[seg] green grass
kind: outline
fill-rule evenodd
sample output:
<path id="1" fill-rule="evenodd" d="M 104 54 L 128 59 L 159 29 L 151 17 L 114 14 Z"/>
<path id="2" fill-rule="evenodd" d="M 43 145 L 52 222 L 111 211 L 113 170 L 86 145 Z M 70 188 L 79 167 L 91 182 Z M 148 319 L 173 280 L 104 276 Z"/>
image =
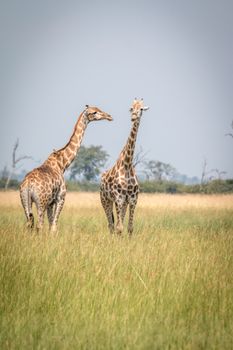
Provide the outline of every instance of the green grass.
<path id="1" fill-rule="evenodd" d="M 39 235 L 26 233 L 24 216 L 21 208 L 1 206 L 0 213 L 0 349 L 233 349 L 233 210 L 218 208 L 181 208 L 177 210 L 164 208 L 154 209 L 138 208 L 136 212 L 134 236 L 129 240 L 126 234 L 121 238 L 108 235 L 106 221 L 101 208 L 65 208 L 59 222 L 60 232 L 56 237 L 45 231 Z"/>

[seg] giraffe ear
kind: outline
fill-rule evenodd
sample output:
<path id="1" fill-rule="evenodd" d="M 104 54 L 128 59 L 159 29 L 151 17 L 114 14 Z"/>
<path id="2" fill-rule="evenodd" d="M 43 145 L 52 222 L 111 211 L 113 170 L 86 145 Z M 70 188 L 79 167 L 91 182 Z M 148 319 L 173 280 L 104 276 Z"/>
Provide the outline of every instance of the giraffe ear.
<path id="1" fill-rule="evenodd" d="M 144 109 L 142 110 L 146 111 L 150 108 L 147 106 L 146 106 L 142 108 Z"/>

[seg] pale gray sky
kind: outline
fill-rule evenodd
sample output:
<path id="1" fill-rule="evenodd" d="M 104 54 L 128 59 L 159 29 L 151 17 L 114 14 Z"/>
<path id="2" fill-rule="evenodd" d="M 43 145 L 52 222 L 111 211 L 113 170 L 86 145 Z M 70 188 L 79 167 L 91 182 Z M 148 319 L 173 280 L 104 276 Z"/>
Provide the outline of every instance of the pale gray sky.
<path id="1" fill-rule="evenodd" d="M 90 124 L 84 137 L 84 145 L 103 145 L 110 155 L 109 166 L 115 161 L 127 138 L 130 128 L 129 107 L 134 97 L 143 97 L 150 110 L 143 115 L 138 136 L 137 145 L 148 151 L 148 158 L 170 163 L 181 173 L 200 176 L 203 158 L 207 159 L 209 169 L 214 168 L 227 171 L 227 177 L 233 177 L 233 139 L 223 135 L 230 131 L 233 118 L 233 0 L 220 0 L 160 0 L 77 1 L 14 0 L 0 1 L 0 45 L 1 49 L 0 68 L 0 112 L 1 118 L 0 141 L 0 168 L 9 164 L 13 145 L 18 136 L 20 141 L 19 154 L 30 154 L 37 160 L 44 161 L 53 149 L 62 147 L 68 141 L 78 116 L 86 104 L 95 105 L 114 116 L 114 123 L 104 122 Z M 29 170 L 39 164 L 32 161 L 24 161 L 23 167 Z"/>

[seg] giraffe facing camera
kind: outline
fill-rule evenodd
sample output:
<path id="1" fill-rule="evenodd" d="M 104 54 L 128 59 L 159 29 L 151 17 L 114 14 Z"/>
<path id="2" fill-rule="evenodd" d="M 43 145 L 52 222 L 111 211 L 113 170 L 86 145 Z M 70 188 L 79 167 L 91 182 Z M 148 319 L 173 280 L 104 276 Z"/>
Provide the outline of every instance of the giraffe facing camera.
<path id="1" fill-rule="evenodd" d="M 133 164 L 133 160 L 136 140 L 141 117 L 144 111 L 148 110 L 150 107 L 145 107 L 143 99 L 137 99 L 135 98 L 130 109 L 132 125 L 129 137 L 114 166 L 109 170 L 102 174 L 100 190 L 100 194 L 101 202 L 107 218 L 110 232 L 114 233 L 114 223 L 113 204 L 115 204 L 116 212 L 117 216 L 116 231 L 120 235 L 123 230 L 123 224 L 128 205 L 129 207 L 129 212 L 128 233 L 131 235 L 133 231 L 133 221 L 134 213 L 137 202 L 139 191 L 139 187 L 137 178 Z"/>

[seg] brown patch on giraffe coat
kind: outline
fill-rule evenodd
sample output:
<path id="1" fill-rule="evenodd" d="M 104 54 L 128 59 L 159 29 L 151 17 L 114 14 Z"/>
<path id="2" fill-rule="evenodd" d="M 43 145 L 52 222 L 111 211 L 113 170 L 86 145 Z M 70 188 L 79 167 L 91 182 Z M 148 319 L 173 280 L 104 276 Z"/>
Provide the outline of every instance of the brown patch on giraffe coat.
<path id="1" fill-rule="evenodd" d="M 59 161 L 57 162 L 60 169 L 63 169 L 64 167 L 64 162 L 63 161 Z"/>
<path id="2" fill-rule="evenodd" d="M 78 133 L 82 133 L 83 129 L 83 122 L 82 125 L 78 125 L 77 130 Z"/>
<path id="3" fill-rule="evenodd" d="M 75 133 L 72 139 L 72 142 L 75 144 L 77 144 L 79 139 L 78 135 L 76 134 Z"/>
<path id="4" fill-rule="evenodd" d="M 76 146 L 75 145 L 72 141 L 69 145 L 69 147 L 71 151 L 75 151 Z"/>

